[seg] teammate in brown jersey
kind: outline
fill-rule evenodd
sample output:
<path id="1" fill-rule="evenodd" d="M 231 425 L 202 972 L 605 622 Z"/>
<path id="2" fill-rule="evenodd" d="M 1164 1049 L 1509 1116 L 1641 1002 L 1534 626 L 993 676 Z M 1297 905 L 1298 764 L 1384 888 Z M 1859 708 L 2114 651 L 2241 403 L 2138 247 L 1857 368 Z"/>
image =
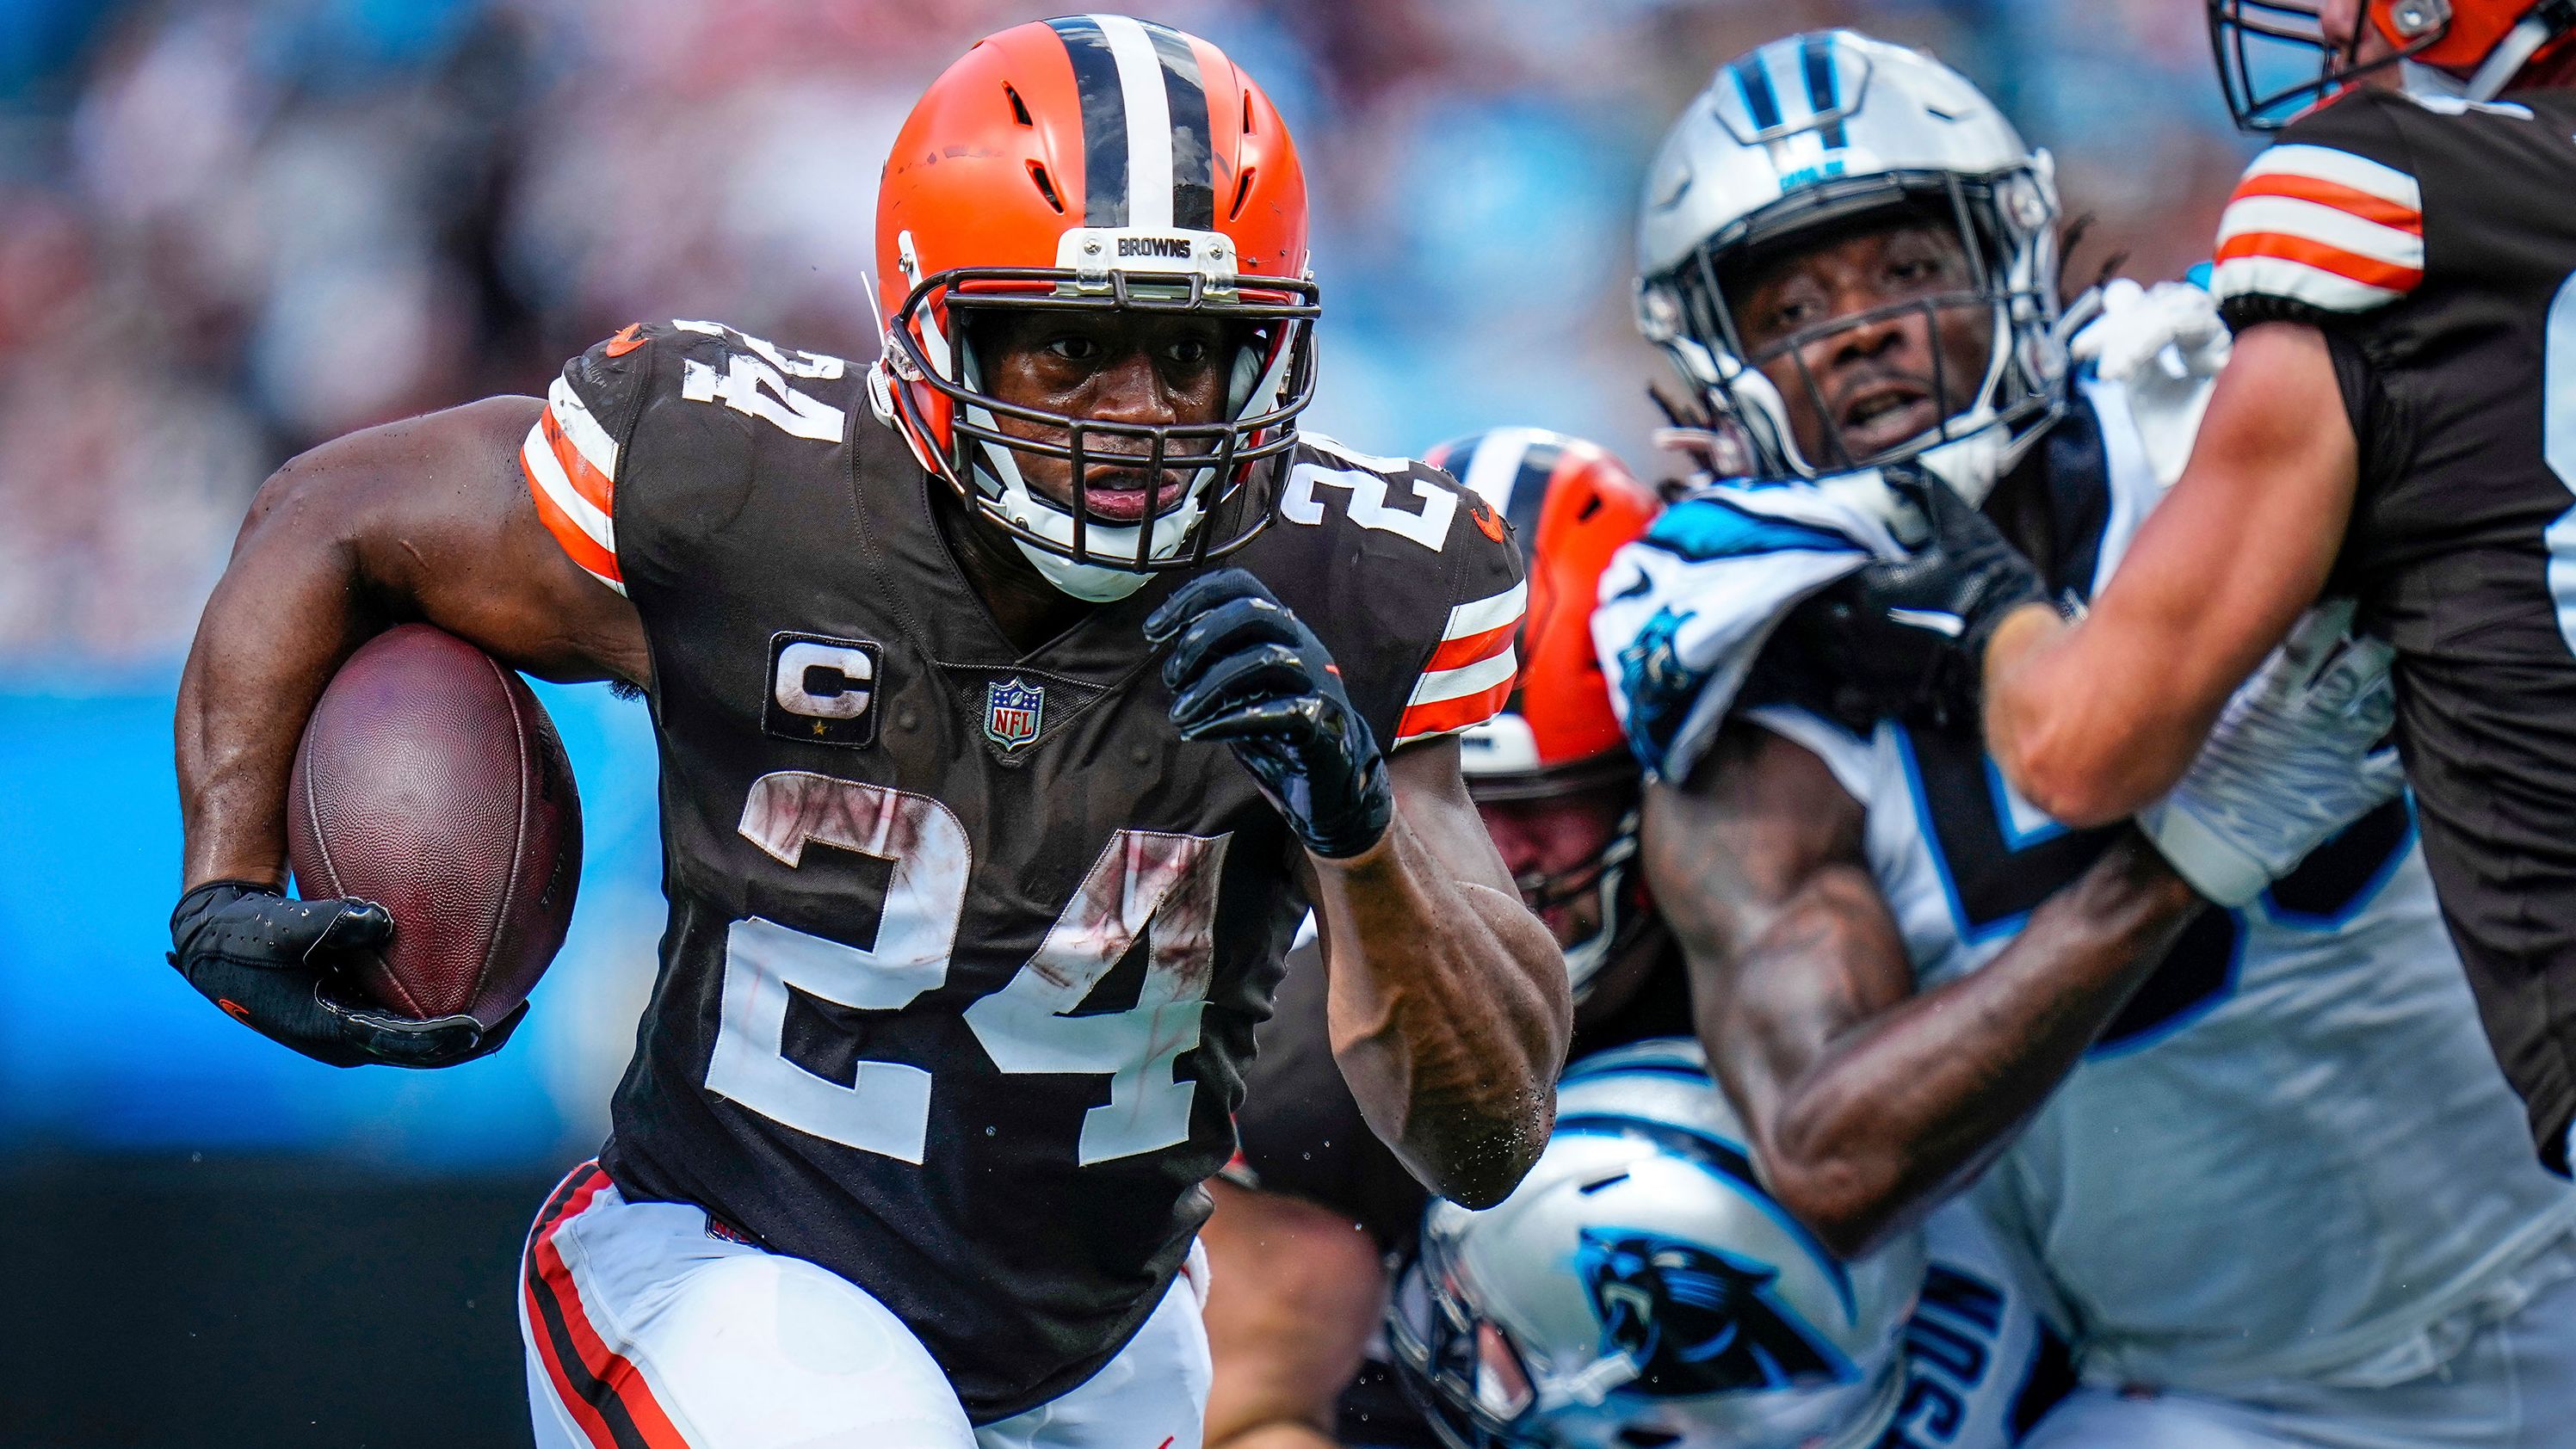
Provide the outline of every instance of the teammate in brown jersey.
<path id="1" fill-rule="evenodd" d="M 2245 172 L 2220 226 L 2213 286 L 2236 340 L 2185 473 L 2080 624 L 2035 604 L 2009 553 L 1970 540 L 1947 567 L 1921 561 L 1872 575 L 1885 605 L 1959 616 L 1951 635 L 1882 629 L 1880 655 L 1906 669 L 1904 634 L 1935 653 L 1967 645 L 1961 679 L 1982 682 L 1987 740 L 2006 777 L 2054 819 L 2084 827 L 2125 817 L 2176 781 L 2237 685 L 2321 593 L 2358 597 L 2361 625 L 2396 646 L 2400 744 L 2420 812 L 2426 856 L 2497 1055 L 2524 1101 L 2542 1160 L 2564 1174 L 2576 1094 L 2576 201 L 2576 5 L 2565 0 L 2210 0 L 2212 30 L 2232 109 L 2247 127 L 2283 133 Z M 2283 47 L 2321 60 L 2299 84 L 2277 87 Z"/>
<path id="2" fill-rule="evenodd" d="M 1206 41 L 1116 15 L 1026 24 L 986 39 L 931 87 L 896 140 L 881 195 L 878 254 L 891 323 L 882 360 L 864 369 L 699 321 L 626 329 L 570 364 L 545 399 L 497 398 L 341 439 L 291 463 L 263 489 L 192 651 L 177 721 L 189 885 L 172 924 L 182 974 L 281 1042 L 330 1062 L 444 1066 L 494 1048 L 499 1024 L 368 1025 L 338 1007 L 329 962 L 388 929 L 380 908 L 278 895 L 286 770 L 303 721 L 338 659 L 393 620 L 427 619 L 544 678 L 619 680 L 648 694 L 660 740 L 670 930 L 607 1148 L 556 1191 L 530 1239 L 521 1302 L 535 1431 L 541 1445 L 1196 1445 L 1207 1357 L 1187 1261 L 1282 952 L 1309 905 L 1321 925 L 1334 1053 L 1369 1123 L 1428 1184 L 1470 1204 L 1501 1198 L 1544 1146 L 1570 1006 L 1551 934 L 1523 908 L 1463 789 L 1455 736 L 1501 707 L 1525 591 L 1505 521 L 1430 467 L 1352 453 L 1295 429 L 1313 379 L 1303 180 L 1283 125 L 1252 81 Z"/>

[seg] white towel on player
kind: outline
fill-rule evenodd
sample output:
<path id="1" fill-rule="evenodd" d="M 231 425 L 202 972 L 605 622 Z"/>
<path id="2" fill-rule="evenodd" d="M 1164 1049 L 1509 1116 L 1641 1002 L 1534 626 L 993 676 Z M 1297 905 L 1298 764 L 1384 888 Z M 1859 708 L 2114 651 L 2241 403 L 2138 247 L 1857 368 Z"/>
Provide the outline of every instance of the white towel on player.
<path id="1" fill-rule="evenodd" d="M 1595 644 L 1632 750 L 1649 774 L 1682 779 L 1715 735 L 1774 628 L 1797 604 L 1871 560 L 1903 557 L 1897 533 L 1916 517 L 1874 470 L 1812 482 L 1713 481 L 1668 508 L 1645 537 L 1622 548 L 1605 574 L 1592 626 Z"/>

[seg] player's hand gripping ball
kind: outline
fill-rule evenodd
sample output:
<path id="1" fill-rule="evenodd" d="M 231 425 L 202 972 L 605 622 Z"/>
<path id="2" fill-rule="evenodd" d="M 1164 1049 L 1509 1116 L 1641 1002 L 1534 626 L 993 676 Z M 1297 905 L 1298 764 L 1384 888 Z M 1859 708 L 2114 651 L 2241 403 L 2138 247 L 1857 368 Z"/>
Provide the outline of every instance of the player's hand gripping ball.
<path id="1" fill-rule="evenodd" d="M 1225 741 L 1307 848 L 1322 858 L 1344 858 L 1362 853 L 1382 839 L 1393 814 L 1392 792 L 1378 743 L 1365 719 L 1353 707 L 1322 641 L 1248 572 L 1229 567 L 1195 578 L 1171 595 L 1145 622 L 1145 633 L 1154 644 L 1170 646 L 1162 677 L 1175 696 L 1169 716 L 1187 741 Z"/>
<path id="2" fill-rule="evenodd" d="M 193 988 L 247 1026 L 317 1061 L 346 1068 L 372 1062 L 419 1069 L 457 1065 L 499 1050 L 525 1013 L 525 1004 L 488 1030 L 467 1014 L 414 1020 L 342 1000 L 328 986 L 338 969 L 390 940 L 394 921 L 382 905 L 358 899 L 293 900 L 261 884 L 218 880 L 185 893 L 172 916 L 173 964 Z"/>

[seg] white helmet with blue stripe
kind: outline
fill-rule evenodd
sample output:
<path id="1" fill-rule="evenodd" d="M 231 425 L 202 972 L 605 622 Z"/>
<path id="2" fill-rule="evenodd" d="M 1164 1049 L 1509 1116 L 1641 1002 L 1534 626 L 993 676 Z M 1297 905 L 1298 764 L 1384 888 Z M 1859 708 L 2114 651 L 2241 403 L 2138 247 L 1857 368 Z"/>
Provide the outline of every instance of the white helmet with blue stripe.
<path id="1" fill-rule="evenodd" d="M 1482 1213 L 1436 1202 L 1426 1217 L 1419 1258 L 1399 1282 L 1388 1311 L 1387 1335 L 1401 1380 L 1455 1449 L 1619 1449 L 1648 1444 L 1680 1449 L 1853 1449 L 1874 1445 L 1899 1411 L 1905 1386 L 1904 1326 L 1925 1274 L 1920 1235 L 1908 1233 L 1860 1263 L 1838 1260 L 1758 1184 L 1742 1126 L 1708 1076 L 1699 1044 L 1684 1038 L 1643 1042 L 1584 1059 L 1560 1083 L 1556 1132 L 1532 1172 L 1506 1201 Z"/>
<path id="2" fill-rule="evenodd" d="M 1767 476 L 1817 476 L 1915 459 L 1978 503 L 2063 405 L 2066 358 L 2057 336 L 2057 198 L 2050 155 L 2028 147 L 1996 106 L 1963 76 L 1920 52 L 1839 29 L 1779 39 L 1723 67 L 1671 128 L 1648 175 L 1639 228 L 1638 317 L 1644 334 L 1663 348 L 1710 414 L 1733 466 Z M 1994 327 L 1986 373 L 1974 391 L 1943 384 L 1935 394 L 1971 400 L 1931 429 L 1895 446 L 1853 457 L 1829 423 L 1827 456 L 1809 458 L 1792 435 L 1779 389 L 1758 369 L 1776 357 L 1793 358 L 1832 332 L 1867 325 L 1892 310 L 1989 307 Z M 1902 208 L 1954 225 L 1978 289 L 1833 319 L 1747 354 L 1727 286 L 1731 261 L 1824 237 L 1864 215 Z M 1804 387 L 1818 385 L 1799 359 Z"/>

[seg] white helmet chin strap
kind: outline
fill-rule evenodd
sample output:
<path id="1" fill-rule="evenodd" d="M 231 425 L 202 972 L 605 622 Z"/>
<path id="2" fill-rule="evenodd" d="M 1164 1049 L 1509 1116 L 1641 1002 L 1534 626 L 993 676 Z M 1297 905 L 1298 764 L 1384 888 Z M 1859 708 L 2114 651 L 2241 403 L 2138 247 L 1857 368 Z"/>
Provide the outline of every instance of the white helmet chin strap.
<path id="1" fill-rule="evenodd" d="M 2398 71 L 2404 92 L 2420 100 L 2477 104 L 2492 100 L 2506 89 L 2540 49 L 2552 39 L 2557 28 L 2536 10 L 2507 33 L 2472 75 L 2464 79 L 2451 72 L 2414 60 L 2400 61 Z"/>
<path id="2" fill-rule="evenodd" d="M 2513 28 L 2466 83 L 2463 96 L 2470 101 L 2487 101 L 2502 93 L 2536 53 L 2553 38 L 2553 27 L 2536 9 Z"/>
<path id="3" fill-rule="evenodd" d="M 1122 600 L 1141 590 L 1154 577 L 1147 573 L 1079 564 L 1016 538 L 1012 541 L 1027 561 L 1057 590 L 1083 602 L 1106 604 Z"/>
<path id="4" fill-rule="evenodd" d="M 1946 483 L 1973 507 L 1981 506 L 2005 474 L 2015 466 L 2040 433 L 2037 429 L 2026 430 L 2017 439 L 2001 421 L 1993 402 L 2008 363 L 2014 336 L 2004 305 L 1996 308 L 1995 334 L 1991 342 L 1993 361 L 1975 406 L 1954 416 L 1946 423 L 1955 436 L 1918 454 L 1913 460 Z"/>

